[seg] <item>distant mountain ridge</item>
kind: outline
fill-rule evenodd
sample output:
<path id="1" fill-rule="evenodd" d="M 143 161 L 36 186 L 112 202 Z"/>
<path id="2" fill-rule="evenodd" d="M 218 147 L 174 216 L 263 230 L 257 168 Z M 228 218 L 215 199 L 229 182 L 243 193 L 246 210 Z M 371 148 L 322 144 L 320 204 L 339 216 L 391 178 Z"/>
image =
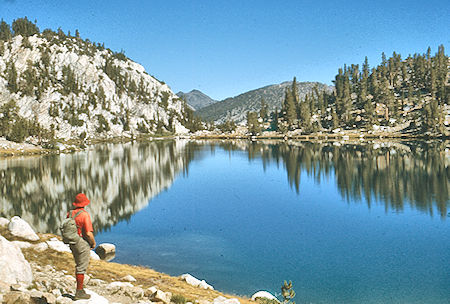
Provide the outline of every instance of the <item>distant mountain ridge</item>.
<path id="1" fill-rule="evenodd" d="M 187 99 L 186 100 L 189 106 L 191 106 L 194 110 L 198 110 L 200 109 L 218 102 L 218 101 L 211 98 L 202 92 L 198 90 L 194 89 L 187 93 L 181 92 L 181 91 L 175 94 L 181 98 Z"/>
<path id="2" fill-rule="evenodd" d="M 292 81 L 288 81 L 278 84 L 270 85 L 243 93 L 237 96 L 229 98 L 205 107 L 195 112 L 202 118 L 207 121 L 213 121 L 217 123 L 222 123 L 228 120 L 232 120 L 236 122 L 242 122 L 246 120 L 246 113 L 249 111 L 259 111 L 261 108 L 261 98 L 268 106 L 269 112 L 274 111 L 276 108 L 281 109 L 282 102 L 284 98 L 286 88 L 292 86 Z M 320 91 L 324 90 L 331 91 L 334 87 L 318 82 L 297 82 L 299 97 L 302 98 L 313 90 L 316 86 Z"/>

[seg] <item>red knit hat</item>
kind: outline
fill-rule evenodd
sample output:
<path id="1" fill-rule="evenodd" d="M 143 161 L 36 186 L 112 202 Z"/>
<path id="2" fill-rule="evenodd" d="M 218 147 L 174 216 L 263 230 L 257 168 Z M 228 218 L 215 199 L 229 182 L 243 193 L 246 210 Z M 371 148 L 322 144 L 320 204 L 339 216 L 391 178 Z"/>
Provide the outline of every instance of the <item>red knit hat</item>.
<path id="1" fill-rule="evenodd" d="M 85 194 L 81 193 L 78 193 L 75 198 L 75 202 L 73 202 L 73 205 L 77 207 L 82 207 L 87 206 L 90 202 L 88 198 L 87 198 Z"/>

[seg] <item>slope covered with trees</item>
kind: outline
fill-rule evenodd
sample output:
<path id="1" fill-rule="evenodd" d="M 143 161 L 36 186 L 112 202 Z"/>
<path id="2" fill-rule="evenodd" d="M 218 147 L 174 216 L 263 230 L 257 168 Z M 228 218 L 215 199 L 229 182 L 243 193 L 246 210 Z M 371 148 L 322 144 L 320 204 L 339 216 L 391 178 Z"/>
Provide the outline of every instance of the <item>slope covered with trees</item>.
<path id="1" fill-rule="evenodd" d="M 450 117 L 450 108 L 449 103 L 450 89 L 449 80 L 450 76 L 449 65 L 449 59 L 442 44 L 436 54 L 432 57 L 430 47 L 425 54 L 415 54 L 404 59 L 399 54 L 395 53 L 388 59 L 383 52 L 381 64 L 370 69 L 367 57 L 362 65 L 354 64 L 340 68 L 334 80 L 335 88 L 332 92 L 315 88 L 312 92 L 301 99 L 298 91 L 295 77 L 291 87 L 286 88 L 281 110 L 271 113 L 271 128 L 283 132 L 300 129 L 304 133 L 309 133 L 315 131 L 343 129 L 360 129 L 369 131 L 381 128 L 418 134 L 449 135 Z"/>
<path id="2" fill-rule="evenodd" d="M 270 85 L 241 94 L 235 97 L 231 97 L 201 109 L 195 112 L 202 118 L 207 121 L 214 121 L 218 123 L 223 123 L 228 121 L 241 122 L 246 120 L 247 111 L 256 112 L 260 112 L 262 105 L 267 106 L 267 111 L 274 111 L 277 107 L 280 108 L 285 90 L 288 87 L 292 86 L 292 82 L 284 82 L 280 84 Z M 317 87 L 320 90 L 324 90 L 331 91 L 330 87 L 324 84 L 315 82 L 302 82 L 295 84 L 298 86 L 297 91 L 300 97 L 303 97 Z"/>
<path id="3" fill-rule="evenodd" d="M 147 74 L 143 67 L 126 57 L 123 51 L 113 52 L 102 44 L 80 38 L 80 34 L 77 29 L 74 35 L 64 33 L 60 27 L 56 32 L 48 28 L 41 32 L 37 25 L 25 17 L 13 21 L 12 26 L 1 20 L 0 25 L 0 135 L 15 141 L 22 141 L 31 135 L 47 142 L 53 138 L 68 139 L 99 138 L 124 136 L 129 137 L 141 134 L 184 133 L 194 126 L 192 110 L 162 82 Z"/>

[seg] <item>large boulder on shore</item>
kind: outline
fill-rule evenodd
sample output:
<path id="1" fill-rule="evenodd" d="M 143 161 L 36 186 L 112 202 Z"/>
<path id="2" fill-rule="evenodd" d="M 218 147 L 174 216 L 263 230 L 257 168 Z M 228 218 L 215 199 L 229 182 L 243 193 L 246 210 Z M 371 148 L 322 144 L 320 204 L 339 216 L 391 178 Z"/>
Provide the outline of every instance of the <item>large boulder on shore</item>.
<path id="1" fill-rule="evenodd" d="M 98 246 L 95 250 L 95 251 L 100 258 L 107 261 L 111 260 L 115 257 L 116 247 L 114 244 L 108 243 L 103 243 L 99 245 Z"/>
<path id="2" fill-rule="evenodd" d="M 16 246 L 4 238 L 5 237 L 0 236 L 0 281 L 2 281 L 10 284 L 23 283 L 23 284 L 30 285 L 33 279 L 31 267 L 29 263 L 25 259 L 20 249 Z"/>
<path id="3" fill-rule="evenodd" d="M 39 237 L 35 232 L 31 226 L 25 221 L 18 216 L 14 216 L 10 221 L 8 227 L 8 229 L 11 233 L 13 235 L 29 241 L 38 241 Z"/>

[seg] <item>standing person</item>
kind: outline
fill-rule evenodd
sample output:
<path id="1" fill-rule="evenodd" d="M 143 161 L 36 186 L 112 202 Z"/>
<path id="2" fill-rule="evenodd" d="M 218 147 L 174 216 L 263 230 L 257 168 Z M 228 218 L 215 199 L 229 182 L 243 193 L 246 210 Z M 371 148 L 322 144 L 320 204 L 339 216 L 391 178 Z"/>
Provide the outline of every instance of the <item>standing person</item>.
<path id="1" fill-rule="evenodd" d="M 93 227 L 89 213 L 84 209 L 90 202 L 84 193 L 80 193 L 76 195 L 73 205 L 77 208 L 68 212 L 67 217 L 71 216 L 75 217 L 75 221 L 78 231 L 78 235 L 82 238 L 75 244 L 71 244 L 70 246 L 76 265 L 76 280 L 77 284 L 75 296 L 75 300 L 84 299 L 89 299 L 90 295 L 86 293 L 83 287 L 84 278 L 90 259 L 90 249 L 95 248 L 96 244 L 93 232 Z"/>

